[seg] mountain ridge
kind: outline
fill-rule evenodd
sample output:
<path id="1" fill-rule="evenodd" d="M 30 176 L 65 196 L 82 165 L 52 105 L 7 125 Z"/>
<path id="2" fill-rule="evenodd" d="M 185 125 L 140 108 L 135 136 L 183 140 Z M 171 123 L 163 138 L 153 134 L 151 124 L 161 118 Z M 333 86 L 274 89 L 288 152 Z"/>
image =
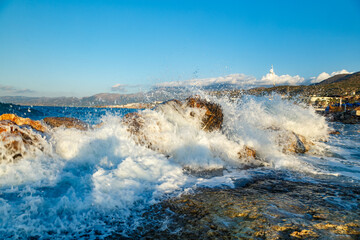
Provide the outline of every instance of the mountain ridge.
<path id="1" fill-rule="evenodd" d="M 145 93 L 143 92 L 127 94 L 113 93 L 100 93 L 90 96 L 80 98 L 74 97 L 36 97 L 14 96 L 0 96 L 0 102 L 7 103 L 30 106 L 59 106 L 82 107 L 90 107 L 112 105 L 123 105 L 131 103 L 136 103 L 140 102 L 145 103 L 150 103 L 156 101 L 163 101 L 175 98 L 183 98 L 188 91 L 171 92 L 163 89 L 156 89 Z M 351 74 L 341 74 L 333 76 L 316 84 L 310 85 L 301 85 L 293 86 L 287 85 L 268 87 L 259 87 L 246 90 L 235 89 L 223 90 L 204 89 L 216 94 L 223 95 L 230 91 L 235 95 L 238 95 L 243 92 L 254 95 L 267 94 L 274 92 L 281 94 L 287 94 L 291 96 L 300 95 L 310 96 L 309 95 L 325 96 L 346 95 L 355 91 L 358 94 L 360 94 L 360 72 L 356 72 Z"/>

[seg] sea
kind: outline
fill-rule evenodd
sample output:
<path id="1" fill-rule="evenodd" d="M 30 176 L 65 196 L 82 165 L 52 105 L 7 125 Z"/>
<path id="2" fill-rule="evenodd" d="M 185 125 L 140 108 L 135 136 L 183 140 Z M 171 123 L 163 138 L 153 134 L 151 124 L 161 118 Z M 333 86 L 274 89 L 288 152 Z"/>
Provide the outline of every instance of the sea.
<path id="1" fill-rule="evenodd" d="M 45 134 L 33 131 L 44 139 L 44 150 L 35 152 L 15 162 L 0 162 L 0 239 L 360 239 L 360 126 L 329 122 L 325 117 L 317 114 L 314 108 L 292 100 L 282 99 L 279 95 L 263 96 L 243 96 L 237 99 L 209 96 L 203 93 L 202 97 L 220 105 L 224 115 L 222 130 L 210 132 L 203 131 L 190 117 L 179 116 L 176 111 L 169 109 L 127 109 L 27 106 L 8 105 L 2 108 L 0 114 L 12 113 L 35 120 L 41 120 L 46 117 L 75 117 L 94 127 L 86 131 L 74 129 L 56 128 Z M 138 143 L 122 120 L 125 114 L 135 112 L 149 117 L 149 128 L 145 137 L 158 144 L 156 151 Z M 310 150 L 305 153 L 296 153 L 285 150 L 289 143 L 288 132 L 303 136 L 310 143 Z M 238 159 L 238 146 L 247 146 L 256 151 L 257 158 Z M 330 131 L 337 131 L 341 134 L 331 135 Z M 1 142 L 0 152 L 5 148 Z"/>

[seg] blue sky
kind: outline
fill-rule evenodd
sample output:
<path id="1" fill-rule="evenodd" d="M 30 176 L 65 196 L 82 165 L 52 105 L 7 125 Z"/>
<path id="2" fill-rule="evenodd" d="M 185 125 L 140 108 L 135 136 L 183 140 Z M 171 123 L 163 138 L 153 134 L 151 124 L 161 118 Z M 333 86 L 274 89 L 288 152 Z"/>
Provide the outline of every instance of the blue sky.
<path id="1" fill-rule="evenodd" d="M 102 92 L 111 92 L 111 87 L 115 86 L 113 90 L 132 92 L 146 89 L 155 84 L 172 81 L 183 81 L 195 78 L 209 78 L 220 77 L 232 74 L 246 74 L 260 80 L 273 64 L 277 74 L 299 75 L 302 79 L 309 79 L 323 72 L 330 73 L 344 69 L 352 72 L 360 70 L 360 0 L 330 1 L 226 1 L 174 1 L 170 0 L 160 1 L 143 0 L 113 1 L 71 0 L 51 1 L 0 0 L 0 95 L 57 96 L 84 96 Z"/>

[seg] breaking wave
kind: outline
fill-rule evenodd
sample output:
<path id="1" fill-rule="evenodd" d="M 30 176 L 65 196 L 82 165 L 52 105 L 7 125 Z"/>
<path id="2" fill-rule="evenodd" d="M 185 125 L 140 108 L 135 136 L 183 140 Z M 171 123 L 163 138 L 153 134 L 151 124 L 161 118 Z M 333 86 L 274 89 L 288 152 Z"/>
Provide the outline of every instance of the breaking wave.
<path id="1" fill-rule="evenodd" d="M 43 151 L 33 151 L 20 160 L 12 163 L 6 161 L 0 162 L 0 235 L 6 238 L 27 238 L 31 237 L 46 238 L 104 238 L 115 232 L 123 236 L 127 236 L 145 221 L 150 221 L 143 216 L 149 206 L 170 197 L 174 197 L 201 187 L 234 187 L 234 181 L 243 178 L 251 178 L 255 171 L 261 172 L 278 169 L 311 176 L 318 174 L 337 173 L 336 169 L 318 167 L 319 156 L 326 157 L 329 126 L 325 119 L 315 113 L 314 109 L 286 100 L 282 100 L 280 96 L 262 97 L 245 96 L 235 101 L 203 95 L 200 96 L 221 105 L 224 116 L 222 130 L 209 132 L 203 131 L 198 119 L 184 115 L 170 105 L 163 105 L 155 109 L 138 111 L 144 118 L 146 127 L 143 133 L 148 141 L 157 147 L 150 148 L 137 142 L 136 138 L 131 134 L 119 114 L 109 113 L 100 117 L 94 114 L 90 121 L 88 116 L 80 117 L 91 123 L 102 122 L 102 126 L 86 131 L 74 129 L 56 128 L 46 135 L 37 133 L 45 145 Z M 290 143 L 294 137 L 302 136 L 311 147 L 306 153 L 298 154 L 291 150 Z M 256 151 L 256 157 L 239 157 L 246 146 Z M 68 112 L 76 112 L 77 108 L 68 108 Z"/>

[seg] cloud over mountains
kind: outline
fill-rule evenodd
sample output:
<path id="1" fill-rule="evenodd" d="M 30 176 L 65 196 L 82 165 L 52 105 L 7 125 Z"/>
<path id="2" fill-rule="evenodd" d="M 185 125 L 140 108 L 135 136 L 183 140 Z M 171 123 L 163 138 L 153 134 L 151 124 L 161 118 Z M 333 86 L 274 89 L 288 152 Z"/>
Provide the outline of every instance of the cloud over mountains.
<path id="1" fill-rule="evenodd" d="M 226 84 L 227 85 L 231 85 L 242 86 L 251 85 L 256 79 L 255 77 L 243 74 L 232 74 L 227 76 L 210 78 L 198 79 L 194 79 L 183 81 L 165 82 L 157 84 L 156 87 L 161 88 L 167 88 L 188 87 L 194 86 L 197 87 L 206 87 L 212 85 L 217 85 L 217 86 Z"/>
<path id="2" fill-rule="evenodd" d="M 316 77 L 314 77 L 307 79 L 298 75 L 292 76 L 288 74 L 278 75 L 272 70 L 264 76 L 258 79 L 253 76 L 240 73 L 232 74 L 225 76 L 209 78 L 198 79 L 194 79 L 182 81 L 165 82 L 157 84 L 154 88 L 176 88 L 189 87 L 212 88 L 221 88 L 222 86 L 239 88 L 248 89 L 254 87 L 265 87 L 274 85 L 307 85 L 312 83 L 316 83 L 338 74 L 345 74 L 350 72 L 344 69 L 343 70 L 332 72 L 334 73 L 329 74 L 325 72 L 321 73 Z"/>
<path id="3" fill-rule="evenodd" d="M 344 69 L 342 70 L 333 72 L 330 74 L 329 74 L 325 72 L 320 73 L 317 77 L 315 77 L 311 78 L 311 83 L 318 83 L 326 79 L 339 74 L 349 74 L 351 73 Z"/>
<path id="4" fill-rule="evenodd" d="M 35 93 L 35 91 L 28 89 L 22 89 L 16 88 L 12 86 L 2 85 L 0 83 L 0 94 L 6 94 L 4 95 L 9 94 L 11 95 L 16 94 L 24 94 Z"/>
<path id="5" fill-rule="evenodd" d="M 123 84 L 116 84 L 112 86 L 111 89 L 112 92 L 127 93 L 129 90 L 130 89 L 134 90 L 135 88 L 135 90 L 142 87 L 141 85 L 137 85 Z"/>

